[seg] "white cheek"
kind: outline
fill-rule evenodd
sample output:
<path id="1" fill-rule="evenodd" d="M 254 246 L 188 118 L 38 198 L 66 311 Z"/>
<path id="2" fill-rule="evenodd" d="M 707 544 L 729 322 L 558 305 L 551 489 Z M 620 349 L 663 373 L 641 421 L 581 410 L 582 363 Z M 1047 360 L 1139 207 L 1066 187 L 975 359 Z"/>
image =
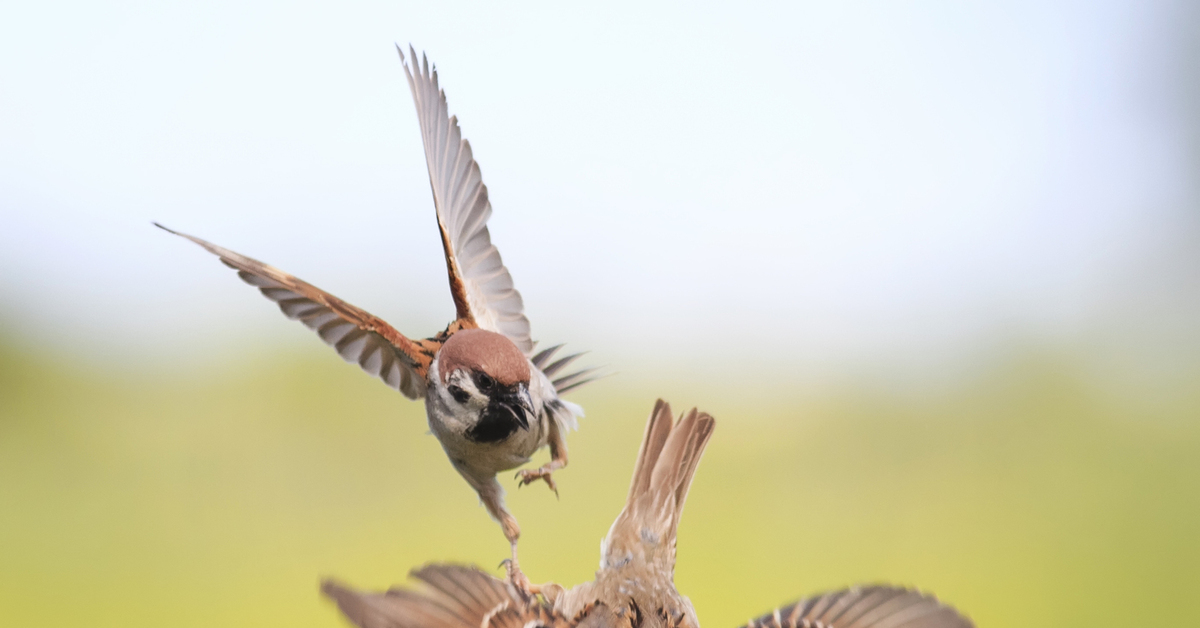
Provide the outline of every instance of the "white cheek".
<path id="1" fill-rule="evenodd" d="M 485 397 L 473 392 L 471 397 L 463 406 L 475 412 L 482 412 L 489 404 L 489 400 Z"/>

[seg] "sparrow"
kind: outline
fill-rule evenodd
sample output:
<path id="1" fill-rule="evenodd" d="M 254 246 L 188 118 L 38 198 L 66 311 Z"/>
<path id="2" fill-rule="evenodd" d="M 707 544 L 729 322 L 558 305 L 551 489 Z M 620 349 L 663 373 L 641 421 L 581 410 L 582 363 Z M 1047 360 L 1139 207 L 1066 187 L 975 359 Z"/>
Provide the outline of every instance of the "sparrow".
<path id="1" fill-rule="evenodd" d="M 431 564 L 409 574 L 424 585 L 420 590 L 395 588 L 384 593 L 362 593 L 330 580 L 321 587 L 353 624 L 365 628 L 700 628 L 693 604 L 674 587 L 673 576 L 676 554 L 676 532 L 690 484 L 715 424 L 711 416 L 692 410 L 673 423 L 670 406 L 659 399 L 647 424 L 626 502 L 601 545 L 601 562 L 595 580 L 567 590 L 553 583 L 533 588 L 540 596 L 532 596 L 495 577 L 469 566 Z M 915 590 L 886 586 L 864 586 L 816 595 L 782 607 L 746 623 L 743 628 L 970 628 L 974 625 L 951 607 Z"/>
<path id="2" fill-rule="evenodd" d="M 343 357 L 413 400 L 424 398 L 428 423 L 455 469 L 477 493 L 489 514 L 499 522 L 511 547 L 510 577 L 524 583 L 516 557 L 520 526 L 506 506 L 497 474 L 527 463 L 537 450 L 549 446 L 551 460 L 539 468 L 518 471 L 519 487 L 541 479 L 557 494 L 552 474 L 567 465 L 566 431 L 575 428 L 584 411 L 560 396 L 595 379 L 591 368 L 560 375 L 580 354 L 555 358 L 562 344 L 535 353 L 521 297 L 489 236 L 487 222 L 493 210 L 469 143 L 462 136 L 456 117 L 449 116 L 445 92 L 439 89 L 437 71 L 423 55 L 420 64 L 410 45 L 413 68 L 397 46 L 417 111 L 456 319 L 433 337 L 413 341 L 381 319 L 279 269 L 188 234 L 155 225 L 198 244 L 238 272 L 239 277 L 276 303 L 287 317 L 302 322 Z"/>

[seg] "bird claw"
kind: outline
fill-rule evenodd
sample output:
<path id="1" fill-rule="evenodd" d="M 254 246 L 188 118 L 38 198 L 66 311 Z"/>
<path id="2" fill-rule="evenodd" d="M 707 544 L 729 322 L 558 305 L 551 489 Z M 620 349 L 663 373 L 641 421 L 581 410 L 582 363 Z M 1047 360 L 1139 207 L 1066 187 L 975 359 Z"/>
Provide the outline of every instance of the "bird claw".
<path id="1" fill-rule="evenodd" d="M 519 567 L 516 561 L 512 559 L 506 559 L 500 562 L 500 566 L 505 568 L 507 581 L 522 599 L 527 603 L 533 600 L 541 591 L 541 587 L 532 584 L 528 578 Z"/>
<path id="2" fill-rule="evenodd" d="M 519 479 L 518 488 L 525 485 L 530 484 L 540 479 L 545 481 L 558 499 L 559 496 L 557 487 L 552 478 L 552 471 L 546 467 L 542 467 L 534 470 L 523 469 L 517 472 L 515 477 Z"/>

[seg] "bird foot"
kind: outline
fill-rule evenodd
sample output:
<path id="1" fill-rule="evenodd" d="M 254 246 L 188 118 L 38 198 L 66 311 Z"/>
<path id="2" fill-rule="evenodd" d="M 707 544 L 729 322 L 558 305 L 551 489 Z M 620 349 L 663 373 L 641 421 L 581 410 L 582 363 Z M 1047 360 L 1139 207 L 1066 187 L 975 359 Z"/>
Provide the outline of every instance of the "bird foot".
<path id="1" fill-rule="evenodd" d="M 519 479 L 518 488 L 525 485 L 530 484 L 538 480 L 544 480 L 558 499 L 558 492 L 557 487 L 552 478 L 552 474 L 553 470 L 547 465 L 533 470 L 523 469 L 518 471 L 515 477 Z"/>
<path id="2" fill-rule="evenodd" d="M 507 574 L 507 583 L 511 585 L 521 599 L 527 603 L 533 601 L 536 596 L 542 592 L 541 587 L 533 584 L 523 572 L 516 561 L 512 559 L 505 559 L 500 566 L 505 567 Z"/>

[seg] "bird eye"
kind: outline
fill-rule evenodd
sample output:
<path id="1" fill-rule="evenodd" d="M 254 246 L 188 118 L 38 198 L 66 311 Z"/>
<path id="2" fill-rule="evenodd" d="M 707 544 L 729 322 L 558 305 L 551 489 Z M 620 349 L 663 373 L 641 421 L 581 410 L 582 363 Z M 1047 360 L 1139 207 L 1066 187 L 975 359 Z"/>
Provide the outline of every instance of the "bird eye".
<path id="1" fill-rule="evenodd" d="M 469 397 L 469 393 L 468 393 L 460 387 L 456 385 L 449 385 L 448 390 L 458 403 L 464 403 L 468 401 Z"/>
<path id="2" fill-rule="evenodd" d="M 489 392 L 495 386 L 495 380 L 485 373 L 478 373 L 476 379 L 477 384 L 480 390 L 485 393 Z"/>

